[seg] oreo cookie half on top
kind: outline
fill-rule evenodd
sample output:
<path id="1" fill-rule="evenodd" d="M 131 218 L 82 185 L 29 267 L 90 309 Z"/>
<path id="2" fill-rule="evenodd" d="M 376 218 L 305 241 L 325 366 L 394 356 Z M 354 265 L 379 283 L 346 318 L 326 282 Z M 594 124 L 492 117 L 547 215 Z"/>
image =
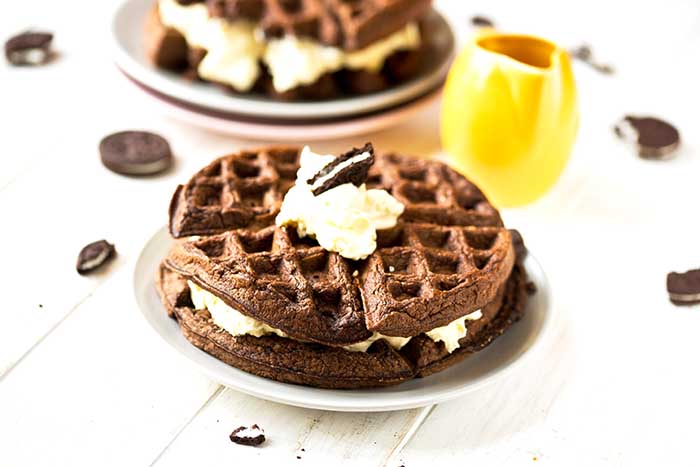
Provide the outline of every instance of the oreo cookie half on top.
<path id="1" fill-rule="evenodd" d="M 355 148 L 337 157 L 330 163 L 325 166 L 310 179 L 306 182 L 312 186 L 312 193 L 317 196 L 326 191 L 346 183 L 350 183 L 359 186 L 366 181 L 370 167 L 373 165 L 375 160 L 373 147 L 371 143 L 367 143 L 361 148 Z"/>

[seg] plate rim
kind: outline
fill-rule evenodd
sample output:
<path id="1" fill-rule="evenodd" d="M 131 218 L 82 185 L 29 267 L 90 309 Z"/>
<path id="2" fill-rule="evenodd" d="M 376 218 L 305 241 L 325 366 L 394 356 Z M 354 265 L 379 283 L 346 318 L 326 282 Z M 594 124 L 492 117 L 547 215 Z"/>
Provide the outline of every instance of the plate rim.
<path id="1" fill-rule="evenodd" d="M 344 138 L 371 133 L 395 126 L 412 117 L 437 101 L 442 96 L 442 87 L 438 87 L 415 99 L 391 108 L 371 114 L 356 116 L 350 116 L 346 119 L 327 123 L 306 123 L 302 122 L 278 123 L 248 119 L 243 121 L 200 113 L 195 110 L 166 99 L 162 99 L 125 74 L 125 78 L 146 94 L 151 105 L 157 110 L 178 121 L 209 130 L 246 139 L 263 140 L 270 142 L 287 142 L 302 139 L 307 142 L 316 141 L 326 141 L 337 138 Z"/>
<path id="2" fill-rule="evenodd" d="M 144 3 L 151 0 L 121 0 L 113 8 L 109 17 L 109 38 L 112 60 L 116 66 L 140 82 L 168 96 L 219 112 L 236 113 L 250 117 L 269 118 L 292 121 L 302 119 L 350 116 L 380 110 L 387 107 L 396 106 L 415 98 L 439 86 L 444 82 L 456 52 L 456 36 L 449 23 L 442 14 L 433 8 L 434 13 L 446 26 L 445 30 L 449 37 L 449 46 L 441 63 L 423 76 L 378 93 L 362 96 L 318 102 L 282 102 L 273 100 L 221 94 L 209 94 L 193 86 L 188 86 L 180 80 L 172 80 L 162 71 L 145 67 L 123 46 L 118 26 L 121 16 L 128 7 L 136 3 Z M 144 21 L 132 21 L 136 28 L 144 23 Z"/>
<path id="3" fill-rule="evenodd" d="M 216 371 L 191 356 L 184 353 L 164 335 L 160 332 L 154 318 L 145 310 L 139 296 L 139 275 L 143 263 L 148 263 L 147 256 L 154 245 L 170 235 L 166 226 L 160 228 L 148 238 L 135 263 L 132 276 L 135 305 L 152 330 L 171 349 L 191 366 L 222 386 L 261 399 L 296 407 L 339 412 L 371 412 L 394 411 L 418 408 L 445 402 L 478 390 L 512 373 L 540 352 L 544 345 L 548 340 L 554 326 L 554 297 L 551 290 L 550 282 L 542 266 L 530 250 L 524 262 L 525 271 L 535 271 L 541 282 L 536 282 L 537 288 L 536 294 L 543 294 L 544 302 L 541 321 L 533 340 L 527 348 L 518 356 L 487 374 L 467 383 L 443 390 L 436 394 L 429 392 L 422 395 L 401 396 L 399 401 L 382 401 L 378 404 L 367 403 L 372 399 L 364 397 L 371 388 L 362 390 L 362 397 L 358 397 L 357 390 L 342 390 L 324 389 L 284 383 L 254 375 L 232 367 L 243 375 L 244 381 L 238 381 L 233 385 Z M 285 397 L 285 390 L 291 387 L 300 392 L 310 392 L 305 398 Z M 313 394 L 320 391 L 328 395 L 343 395 L 343 397 L 335 397 L 329 402 L 323 402 L 325 398 L 314 398 Z M 193 346 L 204 359 L 211 359 L 222 364 L 220 360 Z M 252 379 L 258 385 L 252 385 L 244 379 Z M 255 389 L 261 385 L 269 390 Z M 154 280 L 150 284 L 155 294 Z M 155 277 L 155 271 L 151 271 L 150 277 Z"/>

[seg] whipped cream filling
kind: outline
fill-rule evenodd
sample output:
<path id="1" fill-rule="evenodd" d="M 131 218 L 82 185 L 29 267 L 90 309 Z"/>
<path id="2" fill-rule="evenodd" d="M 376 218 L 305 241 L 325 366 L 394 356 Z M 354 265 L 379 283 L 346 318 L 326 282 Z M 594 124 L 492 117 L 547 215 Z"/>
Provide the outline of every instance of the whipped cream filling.
<path id="1" fill-rule="evenodd" d="M 198 74 L 205 79 L 230 85 L 237 90 L 243 92 L 250 90 L 260 74 L 259 59 L 264 50 L 264 45 L 255 35 L 255 24 L 248 21 L 233 21 L 210 17 L 206 4 L 198 3 L 186 6 L 178 4 L 175 0 L 159 0 L 158 4 L 161 21 L 165 26 L 173 28 L 183 35 L 190 46 L 206 49 L 207 53 L 198 66 Z"/>
<path id="2" fill-rule="evenodd" d="M 206 49 L 208 52 L 198 67 L 198 72 L 202 78 L 230 85 L 240 92 L 249 91 L 260 74 L 260 59 L 269 67 L 275 90 L 281 93 L 302 85 L 312 84 L 325 74 L 344 68 L 374 72 L 379 71 L 387 57 L 399 50 L 418 49 L 421 41 L 419 27 L 414 23 L 409 23 L 402 29 L 360 50 L 347 52 L 339 48 L 326 46 L 314 40 L 287 35 L 279 39 L 266 40 L 254 23 L 245 20 L 231 21 L 221 18 L 211 17 L 205 4 L 180 5 L 174 0 L 159 0 L 158 4 L 161 21 L 166 27 L 171 27 L 184 36 L 189 45 Z"/>
<path id="3" fill-rule="evenodd" d="M 343 184 L 328 190 L 316 196 L 312 193 L 313 187 L 306 182 L 336 158 L 331 155 L 320 155 L 312 152 L 307 146 L 303 148 L 300 158 L 300 166 L 295 184 L 286 194 L 279 213 L 276 218 L 276 224 L 281 227 L 290 226 L 296 228 L 299 236 L 313 236 L 325 250 L 337 252 L 344 257 L 355 260 L 364 259 L 376 250 L 376 230 L 394 227 L 405 206 L 386 191 L 377 189 L 367 189 L 364 184 L 358 187 L 350 183 Z M 363 153 L 362 156 L 369 157 L 369 153 Z"/>
<path id="4" fill-rule="evenodd" d="M 196 309 L 204 309 L 208 310 L 215 324 L 234 336 L 247 335 L 258 337 L 273 334 L 281 337 L 290 338 L 287 334 L 282 331 L 243 314 L 228 305 L 213 294 L 203 289 L 193 282 L 188 280 L 191 299 Z M 446 325 L 424 333 L 431 339 L 436 342 L 442 341 L 450 354 L 459 347 L 459 340 L 465 336 L 467 332 L 466 321 L 472 321 L 480 319 L 483 315 L 479 309 Z M 366 352 L 373 342 L 383 338 L 392 348 L 399 350 L 410 341 L 412 337 L 387 336 L 375 332 L 369 339 L 353 344 L 342 347 L 346 350 L 360 352 Z"/>

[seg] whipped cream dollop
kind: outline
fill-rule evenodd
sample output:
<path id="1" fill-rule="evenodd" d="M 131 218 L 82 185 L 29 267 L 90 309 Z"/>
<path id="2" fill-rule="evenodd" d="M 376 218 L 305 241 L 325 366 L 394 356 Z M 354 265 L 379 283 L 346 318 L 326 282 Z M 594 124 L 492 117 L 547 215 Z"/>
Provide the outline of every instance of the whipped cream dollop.
<path id="1" fill-rule="evenodd" d="M 210 17 L 206 4 L 200 3 L 181 5 L 174 0 L 159 0 L 159 15 L 164 26 L 173 28 L 183 35 L 190 46 L 199 47 L 208 51 L 198 68 L 198 72 L 202 78 L 230 85 L 240 92 L 249 91 L 260 74 L 260 59 L 269 67 L 275 91 L 282 92 L 317 81 L 322 75 L 336 71 L 344 67 L 375 72 L 379 71 L 388 57 L 397 51 L 416 49 L 421 46 L 420 28 L 414 23 L 410 23 L 400 30 L 357 51 L 346 52 L 339 48 L 327 46 L 310 39 L 287 35 L 279 39 L 266 40 L 260 30 L 254 23 L 244 20 L 231 21 L 223 18 Z"/>
<path id="2" fill-rule="evenodd" d="M 278 226 L 296 228 L 299 236 L 313 236 L 325 250 L 337 252 L 344 257 L 355 260 L 365 259 L 376 250 L 376 231 L 393 227 L 404 210 L 404 206 L 386 191 L 377 189 L 367 189 L 364 184 L 358 187 L 350 183 L 340 185 L 323 192 L 316 196 L 312 193 L 313 186 L 306 182 L 336 158 L 331 155 L 318 155 L 305 146 L 300 157 L 300 164 L 295 185 L 287 192 L 276 220 Z"/>
<path id="3" fill-rule="evenodd" d="M 193 282 L 188 280 L 191 299 L 196 309 L 204 309 L 208 310 L 215 324 L 234 336 L 249 335 L 257 337 L 273 334 L 281 337 L 290 338 L 287 334 L 282 331 L 243 314 L 227 304 L 213 294 L 203 289 Z M 477 310 L 444 326 L 432 330 L 425 333 L 430 339 L 436 342 L 442 341 L 450 354 L 459 347 L 459 340 L 467 334 L 466 321 L 477 320 L 482 317 L 481 311 Z M 411 337 L 386 336 L 375 332 L 371 337 L 363 341 L 342 347 L 346 350 L 360 352 L 365 352 L 376 340 L 383 339 L 393 348 L 399 350 L 410 341 Z"/>

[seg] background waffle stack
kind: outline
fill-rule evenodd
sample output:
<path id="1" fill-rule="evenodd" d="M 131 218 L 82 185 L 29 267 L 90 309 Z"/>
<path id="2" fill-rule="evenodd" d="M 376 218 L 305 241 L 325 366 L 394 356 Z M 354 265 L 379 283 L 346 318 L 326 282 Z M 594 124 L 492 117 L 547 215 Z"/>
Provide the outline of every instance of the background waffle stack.
<path id="1" fill-rule="evenodd" d="M 362 50 L 390 36 L 415 21 L 422 27 L 421 21 L 430 10 L 431 0 L 176 0 L 181 5 L 205 4 L 211 17 L 233 22 L 243 20 L 254 23 L 260 35 L 269 40 L 291 36 L 310 40 L 320 45 L 337 48 L 345 52 Z M 346 95 L 360 95 L 380 91 L 410 79 L 419 73 L 427 50 L 423 47 L 397 50 L 387 56 L 379 71 L 347 67 L 323 74 L 314 82 L 299 85 L 281 92 L 274 87 L 270 71 L 261 61 L 261 73 L 250 92 L 282 100 L 324 100 Z M 207 51 L 197 46 L 190 45 L 178 31 L 162 24 L 156 4 L 146 25 L 146 44 L 151 61 L 158 67 L 182 73 L 189 78 L 200 79 L 197 69 Z M 421 36 L 430 33 L 421 27 Z M 230 91 L 237 92 L 233 87 L 227 86 Z"/>
<path id="2" fill-rule="evenodd" d="M 254 152 L 245 151 L 217 159 L 176 190 L 170 208 L 170 231 L 178 240 L 162 264 L 157 276 L 160 294 L 169 314 L 178 321 L 185 336 L 195 345 L 226 362 L 249 372 L 286 382 L 333 388 L 356 388 L 392 384 L 438 371 L 489 344 L 521 316 L 526 299 L 524 272 L 517 259 L 509 231 L 503 227 L 499 214 L 474 185 L 442 163 L 392 154 L 378 155 L 366 181 L 369 188 L 385 188 L 406 207 L 395 228 L 378 232 L 378 249 L 364 261 L 352 261 L 321 248 L 313 238 L 298 238 L 295 228 L 280 229 L 273 223 L 284 195 L 296 178 L 300 149 L 274 148 Z M 214 325 L 208 310 L 195 310 L 187 280 L 193 282 L 243 314 L 280 331 L 279 335 L 234 336 Z M 481 317 L 467 323 L 467 334 L 459 341 L 460 347 L 450 353 L 442 341 L 433 341 L 425 333 L 481 309 Z M 411 337 L 410 341 L 398 351 L 380 337 L 364 353 L 343 348 L 375 335 Z"/>

